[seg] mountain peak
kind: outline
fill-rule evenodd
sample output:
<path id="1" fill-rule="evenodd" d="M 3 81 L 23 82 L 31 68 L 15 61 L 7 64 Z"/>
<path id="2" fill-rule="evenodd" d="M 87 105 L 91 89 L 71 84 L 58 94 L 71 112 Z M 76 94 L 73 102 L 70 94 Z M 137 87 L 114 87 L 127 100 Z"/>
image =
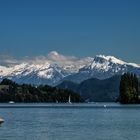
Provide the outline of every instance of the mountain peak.
<path id="1" fill-rule="evenodd" d="M 122 60 L 117 58 L 113 56 L 97 55 L 96 55 L 94 59 L 94 61 L 100 62 L 101 63 L 105 63 L 103 62 L 107 61 L 117 64 L 121 64 L 122 65 L 127 63 L 123 61 Z"/>

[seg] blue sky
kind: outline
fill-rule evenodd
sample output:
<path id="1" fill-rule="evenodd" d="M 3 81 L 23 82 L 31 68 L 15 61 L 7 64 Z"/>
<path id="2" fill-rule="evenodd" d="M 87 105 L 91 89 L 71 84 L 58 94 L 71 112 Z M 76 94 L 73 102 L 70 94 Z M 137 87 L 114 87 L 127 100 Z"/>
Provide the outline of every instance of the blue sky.
<path id="1" fill-rule="evenodd" d="M 57 51 L 65 55 L 72 55 L 80 57 L 90 56 L 94 56 L 97 54 L 114 55 L 124 60 L 133 62 L 140 63 L 140 59 L 139 55 L 140 51 L 140 0 L 21 0 L 4 0 L 0 2 L 0 54 L 5 55 L 9 55 L 13 56 L 17 58 L 21 58 L 27 56 L 31 57 L 41 55 L 47 55 L 51 51 Z"/>

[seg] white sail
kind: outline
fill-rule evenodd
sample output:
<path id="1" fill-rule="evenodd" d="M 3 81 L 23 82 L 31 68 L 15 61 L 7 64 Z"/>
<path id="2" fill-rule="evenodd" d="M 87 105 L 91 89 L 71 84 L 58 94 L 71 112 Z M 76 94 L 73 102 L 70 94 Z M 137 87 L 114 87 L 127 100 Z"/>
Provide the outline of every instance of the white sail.
<path id="1" fill-rule="evenodd" d="M 69 98 L 68 103 L 71 104 L 71 96 L 69 94 Z"/>

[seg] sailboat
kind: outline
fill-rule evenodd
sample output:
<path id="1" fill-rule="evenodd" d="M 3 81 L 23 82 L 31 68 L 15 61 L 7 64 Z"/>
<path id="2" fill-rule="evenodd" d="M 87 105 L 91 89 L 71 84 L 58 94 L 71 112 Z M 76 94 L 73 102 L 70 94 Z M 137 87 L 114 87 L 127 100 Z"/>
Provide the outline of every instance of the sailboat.
<path id="1" fill-rule="evenodd" d="M 68 103 L 71 104 L 72 104 L 71 100 L 71 96 L 69 95 Z"/>

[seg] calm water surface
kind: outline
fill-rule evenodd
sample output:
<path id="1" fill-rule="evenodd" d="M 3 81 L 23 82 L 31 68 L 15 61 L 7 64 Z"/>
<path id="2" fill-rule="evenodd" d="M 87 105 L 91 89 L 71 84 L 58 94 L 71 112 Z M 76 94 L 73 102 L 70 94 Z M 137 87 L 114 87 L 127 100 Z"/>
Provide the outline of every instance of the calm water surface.
<path id="1" fill-rule="evenodd" d="M 0 104 L 0 116 L 4 118 L 5 122 L 0 128 L 0 140 L 140 140 L 140 106 L 123 106 L 115 104 L 107 104 L 106 108 L 101 104 L 82 104 L 70 105 L 62 104 L 58 105 L 54 104 L 16 104 L 12 105 L 4 104 Z"/>

